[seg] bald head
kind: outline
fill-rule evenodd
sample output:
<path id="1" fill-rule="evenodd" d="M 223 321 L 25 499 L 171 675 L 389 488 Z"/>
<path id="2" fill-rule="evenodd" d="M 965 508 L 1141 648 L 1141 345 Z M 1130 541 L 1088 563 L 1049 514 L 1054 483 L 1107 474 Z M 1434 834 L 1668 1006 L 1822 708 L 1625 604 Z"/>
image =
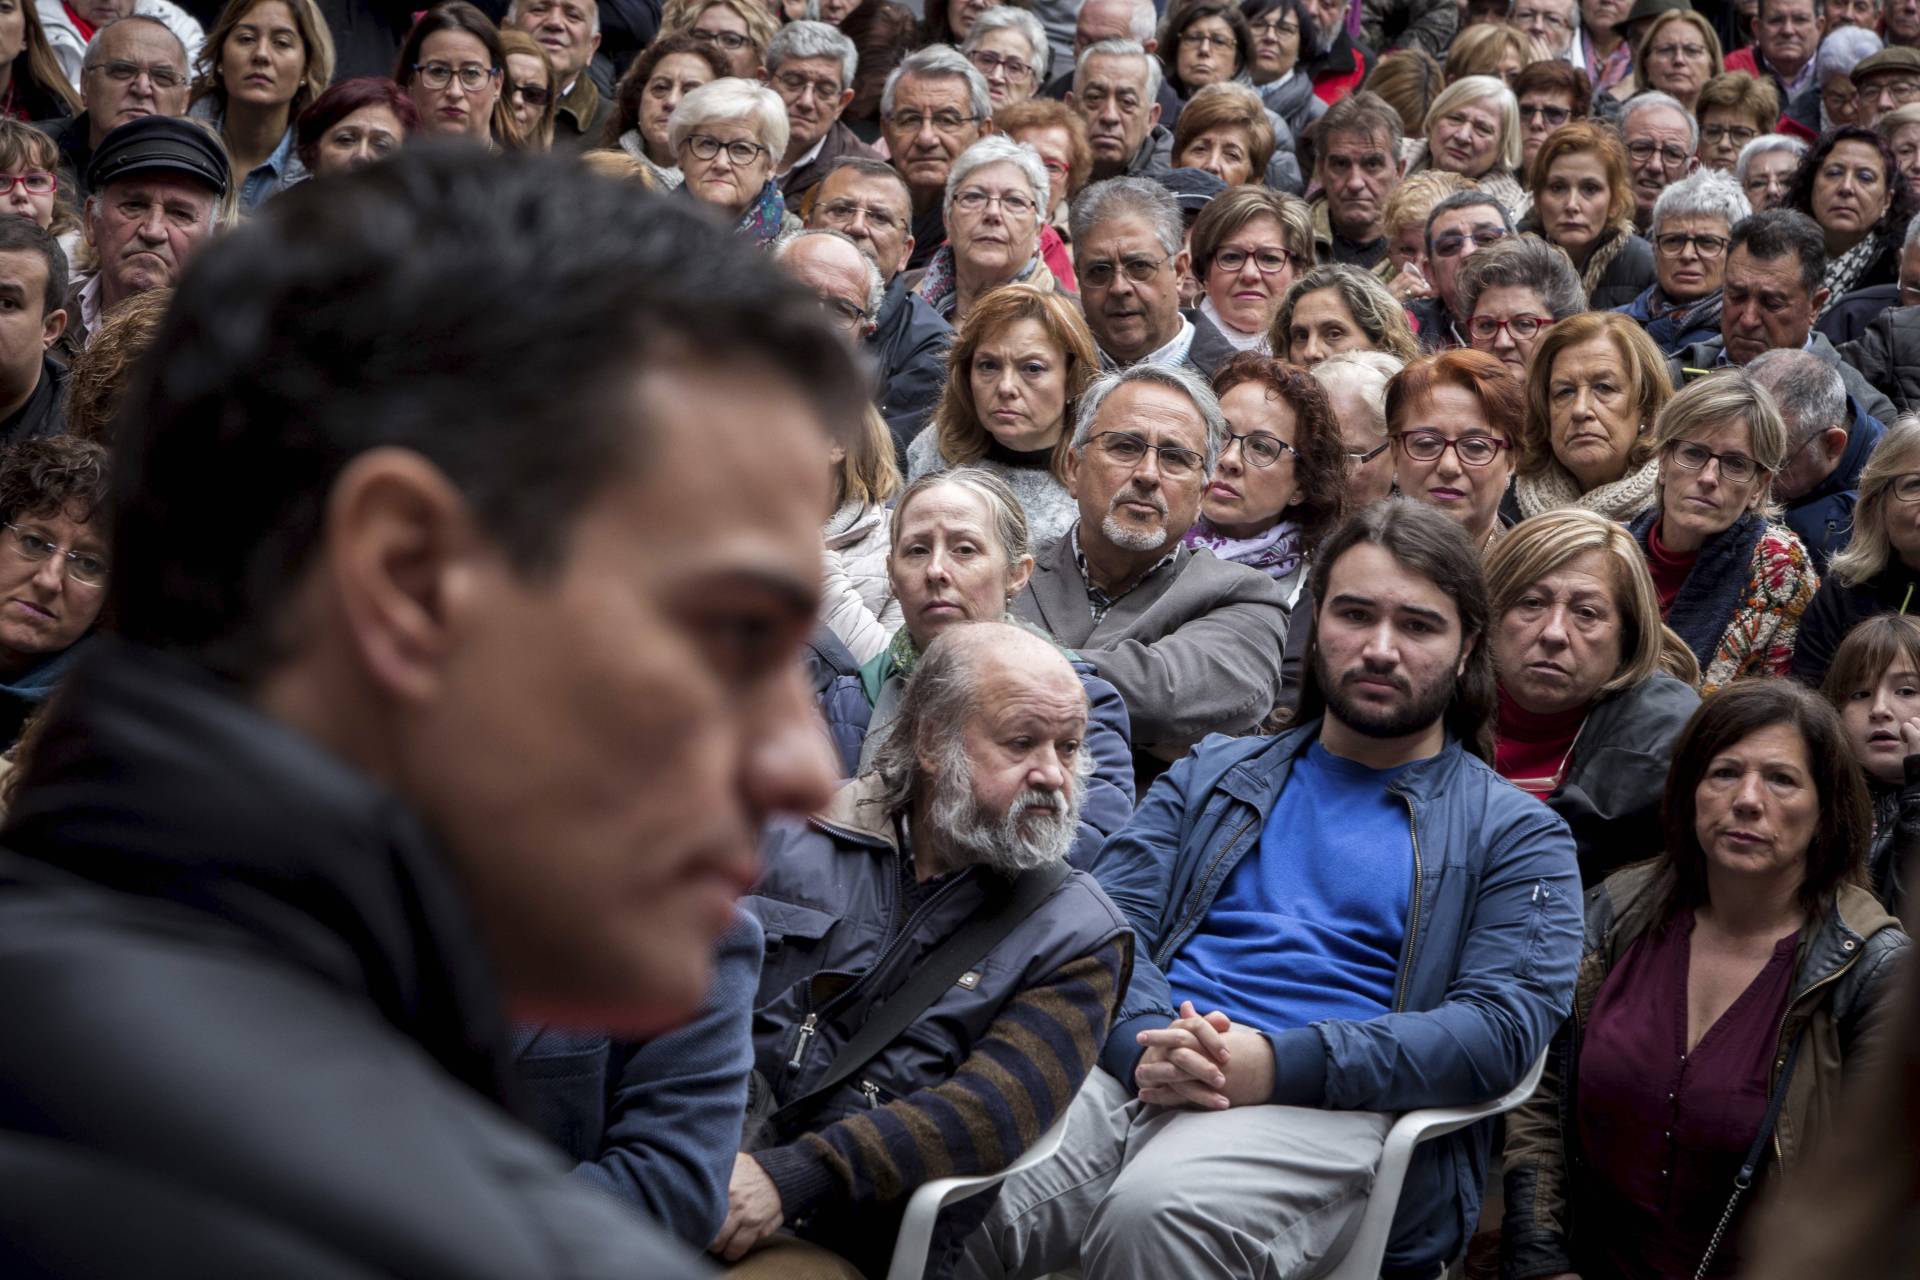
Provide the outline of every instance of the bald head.
<path id="1" fill-rule="evenodd" d="M 832 229 L 798 231 L 780 243 L 775 257 L 784 270 L 814 293 L 839 325 L 861 338 L 871 333 L 884 296 L 884 282 L 877 267 L 851 238 Z"/>
<path id="2" fill-rule="evenodd" d="M 1837 369 L 1809 351 L 1778 348 L 1757 356 L 1744 367 L 1757 383 L 1774 397 L 1787 429 L 1788 457 L 1773 481 L 1773 494 L 1782 502 L 1793 503 L 1821 485 L 1834 471 L 1848 447 L 1852 412 L 1845 384 Z"/>

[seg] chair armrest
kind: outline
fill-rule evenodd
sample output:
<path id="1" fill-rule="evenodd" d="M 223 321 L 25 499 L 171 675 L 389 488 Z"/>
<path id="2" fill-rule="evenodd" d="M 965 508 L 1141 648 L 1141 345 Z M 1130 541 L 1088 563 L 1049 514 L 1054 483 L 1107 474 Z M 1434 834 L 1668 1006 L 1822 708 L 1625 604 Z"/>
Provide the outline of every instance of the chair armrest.
<path id="1" fill-rule="evenodd" d="M 997 1173 L 937 1179 L 923 1184 L 912 1195 L 900 1226 L 887 1280 L 922 1280 L 934 1231 L 942 1207 L 993 1186 L 1052 1157 L 1063 1143 L 1072 1101 L 1068 1102 L 1052 1125 L 1019 1158 Z"/>

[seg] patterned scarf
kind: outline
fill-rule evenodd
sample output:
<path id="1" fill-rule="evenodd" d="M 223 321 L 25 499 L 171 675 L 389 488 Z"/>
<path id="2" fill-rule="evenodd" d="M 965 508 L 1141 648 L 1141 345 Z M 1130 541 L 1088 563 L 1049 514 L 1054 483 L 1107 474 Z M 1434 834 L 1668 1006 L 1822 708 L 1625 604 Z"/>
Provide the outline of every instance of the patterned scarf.
<path id="1" fill-rule="evenodd" d="M 1515 500 L 1524 518 L 1559 509 L 1582 508 L 1624 524 L 1654 505 L 1659 461 L 1656 456 L 1649 459 L 1638 469 L 1617 480 L 1583 492 L 1574 479 L 1558 462 L 1550 462 L 1546 470 L 1538 475 L 1522 475 L 1516 479 L 1514 490 Z"/>
<path id="2" fill-rule="evenodd" d="M 1884 233 L 1872 232 L 1853 248 L 1829 263 L 1823 283 L 1829 294 L 1826 304 L 1821 309 L 1821 315 L 1846 293 L 1851 291 L 1868 266 L 1884 251 L 1886 243 Z"/>
<path id="3" fill-rule="evenodd" d="M 1690 647 L 1703 673 L 1711 665 L 1722 638 L 1741 607 L 1747 591 L 1754 551 L 1766 530 L 1765 518 L 1747 511 L 1725 530 L 1706 539 L 1694 564 L 1666 616 L 1666 624 Z M 1635 518 L 1628 527 L 1644 551 L 1661 513 L 1656 507 Z"/>
<path id="4" fill-rule="evenodd" d="M 925 302 L 943 317 L 951 320 L 957 304 L 957 282 L 955 256 L 951 243 L 942 245 L 929 261 L 920 284 L 915 290 Z M 1012 282 L 1042 284 L 1034 273 L 1041 264 L 1041 259 L 1036 255 L 1014 276 Z"/>
<path id="5" fill-rule="evenodd" d="M 1233 539 L 1221 533 L 1204 517 L 1199 517 L 1182 540 L 1187 547 L 1206 547 L 1218 559 L 1244 565 L 1262 571 L 1278 582 L 1295 572 L 1302 560 L 1303 552 L 1300 526 L 1295 522 L 1283 521 L 1264 533 L 1249 539 Z"/>
<path id="6" fill-rule="evenodd" d="M 1720 329 L 1724 298 L 1719 289 L 1704 297 L 1688 303 L 1673 304 L 1667 302 L 1662 292 L 1656 284 L 1649 302 L 1649 320 L 1645 330 L 1664 351 L 1680 335 L 1697 330 L 1711 330 L 1717 333 Z"/>
<path id="7" fill-rule="evenodd" d="M 756 245 L 765 247 L 781 234 L 786 214 L 786 203 L 776 181 L 770 177 L 755 202 L 742 217 L 736 228 L 738 232 L 751 238 Z"/>

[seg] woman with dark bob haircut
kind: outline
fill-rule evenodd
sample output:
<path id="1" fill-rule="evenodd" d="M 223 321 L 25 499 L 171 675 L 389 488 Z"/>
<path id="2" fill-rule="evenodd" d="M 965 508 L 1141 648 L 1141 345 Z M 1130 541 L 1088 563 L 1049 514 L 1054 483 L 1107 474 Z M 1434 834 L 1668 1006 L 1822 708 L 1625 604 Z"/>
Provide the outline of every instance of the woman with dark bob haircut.
<path id="1" fill-rule="evenodd" d="M 1904 234 L 1918 202 L 1902 176 L 1902 169 L 1889 144 L 1871 128 L 1841 126 L 1822 135 L 1804 156 L 1793 176 L 1784 206 L 1808 215 L 1819 225 L 1825 238 L 1828 263 L 1822 286 L 1828 290 L 1828 308 L 1844 294 L 1868 286 L 1897 283 Z"/>
<path id="2" fill-rule="evenodd" d="M 1586 942 L 1572 1016 L 1557 1035 L 1540 1089 L 1507 1122 L 1502 1275 L 1731 1276 L 1741 1271 L 1745 1222 L 1773 1179 L 1794 1172 L 1831 1126 L 1847 1072 L 1888 1045 L 1890 1002 L 1908 937 L 1860 880 L 1873 812 L 1839 716 L 1821 696 L 1790 680 L 1752 680 L 1733 683 L 1701 704 L 1676 743 L 1663 809 L 1664 852 L 1611 875 L 1587 897 Z"/>
<path id="3" fill-rule="evenodd" d="M 418 127 L 418 114 L 410 96 L 390 79 L 368 76 L 339 81 L 324 91 L 301 114 L 296 123 L 296 150 L 304 167 L 313 175 L 357 168 L 377 161 L 397 150 Z"/>

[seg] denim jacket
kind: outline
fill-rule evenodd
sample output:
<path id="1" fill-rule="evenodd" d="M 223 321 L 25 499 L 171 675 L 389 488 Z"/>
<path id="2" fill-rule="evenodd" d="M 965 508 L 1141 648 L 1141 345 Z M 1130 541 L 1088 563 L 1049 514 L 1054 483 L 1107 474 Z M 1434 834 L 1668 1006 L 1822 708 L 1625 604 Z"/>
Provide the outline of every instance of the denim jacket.
<path id="1" fill-rule="evenodd" d="M 1540 1055 L 1569 1011 L 1581 949 L 1580 885 L 1573 841 L 1562 818 L 1504 780 L 1450 736 L 1439 754 L 1404 771 L 1389 789 L 1407 808 L 1414 854 L 1411 904 L 1392 1013 L 1366 1021 L 1327 1020 L 1274 1036 L 1274 1104 L 1394 1112 L 1483 1101 L 1512 1089 Z M 1094 866 L 1095 877 L 1132 924 L 1138 941 L 1133 979 L 1101 1060 L 1109 1073 L 1130 1086 L 1140 1055 L 1137 1032 L 1166 1024 L 1174 1007 L 1164 966 L 1203 922 L 1217 893 L 1241 858 L 1259 850 L 1263 831 L 1296 760 L 1320 735 L 1315 720 L 1277 737 L 1209 737 L 1154 784 L 1129 825 L 1106 844 Z M 1493 1127 L 1483 1123 L 1417 1149 L 1389 1248 L 1386 1275 L 1428 1273 L 1463 1247 L 1478 1213 Z"/>

